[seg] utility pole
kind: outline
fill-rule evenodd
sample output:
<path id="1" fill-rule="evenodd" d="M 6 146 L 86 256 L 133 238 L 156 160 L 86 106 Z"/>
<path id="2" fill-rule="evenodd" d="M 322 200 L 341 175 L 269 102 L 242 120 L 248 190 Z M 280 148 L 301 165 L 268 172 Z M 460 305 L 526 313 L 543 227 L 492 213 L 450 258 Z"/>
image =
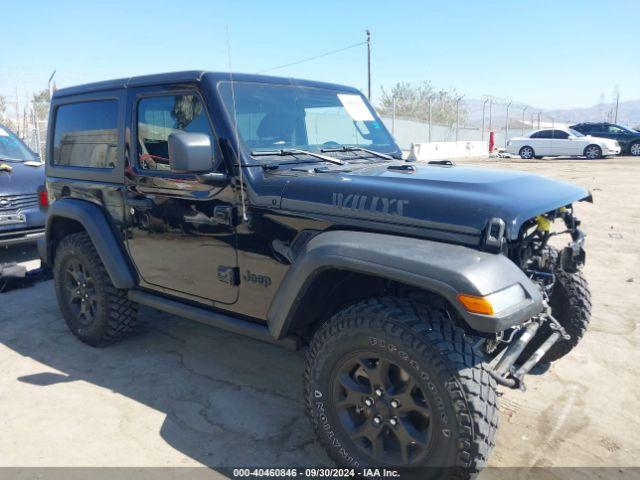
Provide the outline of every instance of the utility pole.
<path id="1" fill-rule="evenodd" d="M 618 115 L 618 111 L 620 94 L 618 90 L 616 97 L 615 109 L 615 113 L 614 122 L 612 123 L 617 123 Z"/>
<path id="2" fill-rule="evenodd" d="M 427 101 L 428 99 L 428 141 L 431 142 L 432 140 L 431 126 L 432 122 L 432 103 L 433 95 L 429 95 Z"/>
<path id="3" fill-rule="evenodd" d="M 395 129 L 396 111 L 396 101 L 395 94 L 392 99 L 392 135 L 395 135 Z"/>
<path id="4" fill-rule="evenodd" d="M 367 66 L 368 88 L 368 98 L 371 102 L 371 35 L 369 30 L 366 30 L 367 53 Z"/>
<path id="5" fill-rule="evenodd" d="M 489 132 L 493 131 L 492 130 L 492 110 L 493 98 L 491 98 L 489 102 Z"/>
<path id="6" fill-rule="evenodd" d="M 540 129 L 541 121 L 541 111 L 539 111 L 538 114 L 537 121 L 538 129 Z"/>
<path id="7" fill-rule="evenodd" d="M 506 119 L 505 138 L 505 147 L 506 149 L 509 133 L 509 110 L 512 103 L 511 99 L 507 104 L 506 111 Z"/>
<path id="8" fill-rule="evenodd" d="M 15 102 L 16 120 L 16 133 L 19 138 L 20 136 L 20 113 L 19 102 L 18 89 L 16 86 L 15 92 L 16 104 Z"/>
<path id="9" fill-rule="evenodd" d="M 460 119 L 459 114 L 459 106 L 461 99 L 462 101 L 463 96 L 461 96 L 456 99 L 456 142 L 458 141 L 459 137 L 459 123 Z"/>
<path id="10" fill-rule="evenodd" d="M 53 86 L 52 81 L 56 73 L 56 70 L 54 70 L 51 75 L 48 81 L 48 85 L 50 98 L 50 101 L 53 95 Z"/>
<path id="11" fill-rule="evenodd" d="M 525 113 L 528 108 L 526 105 L 522 110 L 522 136 L 524 136 L 525 126 Z"/>
<path id="12" fill-rule="evenodd" d="M 487 103 L 489 99 L 487 98 L 486 98 L 483 103 L 482 122 L 482 129 L 481 138 L 482 142 L 484 140 L 485 122 L 485 111 L 486 103 Z"/>

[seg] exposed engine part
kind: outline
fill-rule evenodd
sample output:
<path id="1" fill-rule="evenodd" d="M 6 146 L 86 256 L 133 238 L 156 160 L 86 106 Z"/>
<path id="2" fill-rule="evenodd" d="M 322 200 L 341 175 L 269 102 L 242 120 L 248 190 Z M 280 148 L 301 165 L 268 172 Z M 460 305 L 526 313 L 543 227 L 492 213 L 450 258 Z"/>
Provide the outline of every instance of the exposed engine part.
<path id="1" fill-rule="evenodd" d="M 574 216 L 572 207 L 563 207 L 557 210 L 541 215 L 527 221 L 522 228 L 517 242 L 509 246 L 509 257 L 526 272 L 534 275 L 539 283 L 547 283 L 543 277 L 545 273 L 551 273 L 552 267 L 548 252 L 548 241 L 553 236 L 567 234 L 571 235 L 571 242 L 562 251 L 560 261 L 562 268 L 569 272 L 575 271 L 584 263 L 585 255 L 583 247 L 584 241 L 584 234 L 579 228 L 580 220 Z M 558 218 L 564 222 L 565 230 L 554 232 L 550 231 L 553 225 Z"/>

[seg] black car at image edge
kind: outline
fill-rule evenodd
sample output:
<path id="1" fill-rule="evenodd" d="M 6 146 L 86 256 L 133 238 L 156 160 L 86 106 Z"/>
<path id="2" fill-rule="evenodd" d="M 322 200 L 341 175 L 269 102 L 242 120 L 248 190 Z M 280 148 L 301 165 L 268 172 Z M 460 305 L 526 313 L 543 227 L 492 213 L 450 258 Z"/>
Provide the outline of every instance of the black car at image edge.
<path id="1" fill-rule="evenodd" d="M 634 156 L 640 156 L 640 132 L 623 126 L 606 122 L 585 122 L 573 125 L 570 128 L 574 129 L 585 135 L 589 135 L 595 137 L 607 138 L 617 140 L 621 148 L 621 154 L 628 154 Z"/>
<path id="2" fill-rule="evenodd" d="M 45 177 L 44 167 L 38 156 L 27 147 L 17 136 L 4 126 L 0 124 L 0 247 L 5 246 L 35 242 L 44 235 L 44 230 L 46 214 L 41 203 L 46 203 L 46 193 L 43 189 Z"/>

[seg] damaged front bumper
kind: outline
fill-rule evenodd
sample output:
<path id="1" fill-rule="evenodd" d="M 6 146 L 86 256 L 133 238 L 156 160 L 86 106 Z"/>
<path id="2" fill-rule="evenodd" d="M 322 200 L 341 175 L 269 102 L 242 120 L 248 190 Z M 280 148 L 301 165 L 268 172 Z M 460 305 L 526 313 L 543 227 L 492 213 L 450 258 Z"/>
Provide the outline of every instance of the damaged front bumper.
<path id="1" fill-rule="evenodd" d="M 570 336 L 561 325 L 551 314 L 550 307 L 546 304 L 545 311 L 535 317 L 520 331 L 503 352 L 501 356 L 497 357 L 493 368 L 489 368 L 489 373 L 499 385 L 525 390 L 524 378 L 540 361 L 551 348 L 561 339 L 570 340 Z M 539 329 L 546 322 L 552 332 L 537 349 L 522 361 L 522 355 L 526 347 L 537 334 Z"/>

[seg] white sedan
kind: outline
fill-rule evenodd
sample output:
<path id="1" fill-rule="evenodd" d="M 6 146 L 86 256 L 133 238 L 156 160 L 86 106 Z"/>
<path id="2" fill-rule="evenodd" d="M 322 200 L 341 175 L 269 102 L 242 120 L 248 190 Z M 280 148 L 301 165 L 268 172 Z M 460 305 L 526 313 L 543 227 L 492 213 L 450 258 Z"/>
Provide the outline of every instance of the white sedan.
<path id="1" fill-rule="evenodd" d="M 575 130 L 562 128 L 544 129 L 533 132 L 527 136 L 511 138 L 507 143 L 507 153 L 517 155 L 524 159 L 539 158 L 546 156 L 583 156 L 589 159 L 601 158 L 607 156 L 620 154 L 621 148 L 616 140 L 597 137 L 586 136 Z"/>

